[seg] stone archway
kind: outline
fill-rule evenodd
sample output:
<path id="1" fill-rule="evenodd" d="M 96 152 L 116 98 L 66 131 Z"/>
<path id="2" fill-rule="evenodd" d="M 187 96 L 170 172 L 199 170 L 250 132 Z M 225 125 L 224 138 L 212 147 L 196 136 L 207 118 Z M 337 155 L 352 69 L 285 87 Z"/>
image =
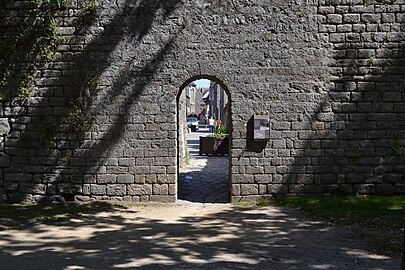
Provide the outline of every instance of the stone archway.
<path id="1" fill-rule="evenodd" d="M 229 90 L 224 83 L 215 77 L 206 75 L 191 77 L 181 86 L 177 96 L 177 111 L 178 143 L 177 160 L 178 162 L 177 185 L 178 192 L 177 199 L 203 203 L 225 203 L 231 201 L 230 188 L 231 184 L 230 166 L 231 162 L 230 153 L 232 123 L 231 106 L 231 96 Z M 214 128 L 218 131 L 223 131 L 229 135 L 218 138 L 210 137 L 212 134 L 209 128 L 209 117 L 216 120 L 215 127 L 219 126 L 223 129 Z M 197 117 L 199 125 L 198 131 L 194 128 L 187 128 L 185 119 L 190 119 L 186 116 Z M 197 88 L 193 83 L 202 79 L 209 80 L 210 84 L 208 88 Z M 211 152 L 202 146 L 206 146 L 208 141 L 215 141 L 215 151 Z M 189 100 L 195 101 L 191 105 Z M 192 112 L 193 105 L 196 110 Z M 199 105 L 194 103 L 199 101 Z"/>

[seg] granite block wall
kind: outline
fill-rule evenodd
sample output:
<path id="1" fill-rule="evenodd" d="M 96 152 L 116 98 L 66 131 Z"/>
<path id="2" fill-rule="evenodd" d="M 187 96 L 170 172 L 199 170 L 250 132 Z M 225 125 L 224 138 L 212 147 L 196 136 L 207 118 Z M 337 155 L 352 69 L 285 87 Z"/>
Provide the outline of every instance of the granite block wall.
<path id="1" fill-rule="evenodd" d="M 21 31 L 16 23 L 31 15 L 27 1 L 8 1 L 0 8 L 4 19 L 0 24 L 2 38 L 0 46 L 4 58 L 12 58 L 9 70 L 11 75 L 1 89 L 0 112 L 0 198 L 9 201 L 39 201 L 58 196 L 85 201 L 107 199 L 138 201 L 175 201 L 177 197 L 178 149 L 177 97 L 184 83 L 201 77 L 214 79 L 226 88 L 231 101 L 232 125 L 230 160 L 231 201 L 255 199 L 280 194 L 377 194 L 388 195 L 405 193 L 404 164 L 405 127 L 404 0 L 262 0 L 252 1 L 230 0 L 219 1 L 203 0 L 119 0 L 115 1 L 97 0 L 91 8 L 82 1 L 70 1 L 58 14 L 56 35 L 61 38 L 53 57 L 35 66 L 29 97 L 21 98 L 22 70 L 28 70 L 33 60 L 28 40 L 16 44 L 22 53 L 4 56 Z M 269 112 L 271 124 L 270 140 L 265 142 L 254 141 L 251 133 L 252 115 L 257 112 Z M 94 124 L 84 132 L 77 132 L 81 125 L 69 123 L 73 119 L 90 117 Z"/>

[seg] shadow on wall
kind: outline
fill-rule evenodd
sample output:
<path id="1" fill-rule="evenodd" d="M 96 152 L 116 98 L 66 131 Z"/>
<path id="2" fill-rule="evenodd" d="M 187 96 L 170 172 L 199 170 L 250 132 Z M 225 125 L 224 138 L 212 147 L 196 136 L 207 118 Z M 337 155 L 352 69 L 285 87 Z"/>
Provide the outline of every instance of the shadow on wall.
<path id="1" fill-rule="evenodd" d="M 9 269 L 14 268 L 23 269 L 28 267 L 37 268 L 46 264 L 58 269 L 73 268 L 102 269 L 121 268 L 164 269 L 170 268 L 181 269 L 273 269 L 277 270 L 286 269 L 392 269 L 401 262 L 399 258 L 394 260 L 388 257 L 372 255 L 365 250 L 365 246 L 356 241 L 348 240 L 353 236 L 336 228 L 326 228 L 317 221 L 299 218 L 292 211 L 283 209 L 283 214 L 275 209 L 265 211 L 251 208 L 234 208 L 226 210 L 200 210 L 199 214 L 195 214 L 195 209 L 179 209 L 185 214 L 174 221 L 149 217 L 146 209 L 119 209 L 114 207 L 100 215 L 83 215 L 77 218 L 77 222 L 54 224 L 50 227 L 44 226 L 40 229 L 36 226 L 22 231 L 12 232 L 7 230 L 2 233 L 3 247 L 0 252 L 0 259 L 4 268 Z M 173 209 L 153 209 L 152 211 L 169 215 Z M 18 237 L 20 233 L 29 234 L 32 238 Z M 55 234 L 50 228 L 59 227 L 59 233 Z M 81 235 L 80 239 L 75 235 Z"/>
<path id="2" fill-rule="evenodd" d="M 35 81 L 36 91 L 22 103 L 14 91 L 3 103 L 6 118 L 12 119 L 10 135 L 3 141 L 2 167 L 8 167 L 3 179 L 5 191 L 15 193 L 8 198 L 12 201 L 32 200 L 28 193 L 38 194 L 34 199 L 39 200 L 45 195 L 61 194 L 66 196 L 83 193 L 83 182 L 94 183 L 94 174 L 108 162 L 108 157 L 115 154 L 107 154 L 120 140 L 127 123 L 133 121 L 131 111 L 169 53 L 177 34 L 182 30 L 182 25 L 172 30 L 160 44 L 150 44 L 143 39 L 153 30 L 153 24 L 159 20 L 164 22 L 181 2 L 180 0 L 159 1 L 127 1 L 112 3 L 102 2 L 104 6 L 85 20 L 81 17 L 64 17 L 68 20 L 74 19 L 74 32 L 70 32 L 73 27 L 63 27 L 59 29 L 66 42 L 61 44 L 53 59 L 37 69 L 43 76 Z M 94 115 L 97 124 L 107 123 L 107 125 L 95 125 L 90 132 L 77 133 L 83 123 L 78 118 L 88 117 L 90 123 Z M 19 7 L 9 2 L 1 11 L 11 18 Z M 71 127 L 60 132 L 60 127 L 70 122 L 74 123 Z M 69 10 L 80 13 L 80 8 L 72 5 Z M 23 61 L 18 56 L 10 61 Z M 14 89 L 18 82 L 14 82 L 9 89 Z M 66 16 L 66 11 L 62 11 L 62 17 Z"/>
<path id="3" fill-rule="evenodd" d="M 306 132 L 299 134 L 304 140 L 298 141 L 295 150 L 297 154 L 290 165 L 288 173 L 284 175 L 282 182 L 288 184 L 289 191 L 284 186 L 278 193 L 290 192 L 295 193 L 373 194 L 385 195 L 405 194 L 405 157 L 405 62 L 404 23 L 397 31 L 384 32 L 338 33 L 328 35 L 333 49 L 333 63 L 330 68 L 335 79 L 324 99 L 307 123 Z"/>
<path id="4" fill-rule="evenodd" d="M 267 140 L 259 141 L 255 141 L 254 138 L 254 116 L 253 116 L 248 120 L 247 124 L 246 143 L 246 151 L 258 153 L 262 152 L 266 147 L 268 142 Z"/>

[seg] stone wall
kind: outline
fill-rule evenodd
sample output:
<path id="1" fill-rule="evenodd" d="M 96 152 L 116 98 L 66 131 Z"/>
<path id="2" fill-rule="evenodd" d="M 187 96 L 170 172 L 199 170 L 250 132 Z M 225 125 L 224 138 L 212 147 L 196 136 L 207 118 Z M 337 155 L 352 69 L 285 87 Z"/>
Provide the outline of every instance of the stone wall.
<path id="1" fill-rule="evenodd" d="M 176 99 L 181 86 L 195 78 L 214 78 L 229 92 L 232 114 L 232 141 L 230 161 L 231 169 L 232 200 L 251 199 L 278 194 L 327 193 L 350 194 L 405 194 L 403 147 L 405 143 L 404 122 L 405 111 L 404 76 L 404 1 L 310 0 L 268 0 L 248 1 L 174 0 L 110 1 L 96 1 L 97 11 L 88 14 L 81 1 L 71 1 L 58 18 L 57 34 L 64 38 L 52 59 L 37 67 L 30 97 L 21 100 L 17 92 L 20 78 L 17 74 L 1 89 L 0 128 L 3 132 L 0 148 L 0 198 L 12 201 L 42 200 L 54 195 L 82 200 L 97 199 L 112 199 L 138 201 L 173 201 L 177 198 L 178 148 L 178 133 Z M 65 128 L 68 132 L 47 132 L 64 125 L 75 110 L 77 102 L 96 119 L 90 130 L 81 134 Z M 268 110 L 271 120 L 271 139 L 265 143 L 252 141 L 252 114 Z M 0 12 L 10 18 L 24 1 L 7 1 Z M 30 58 L 15 57 L 16 63 L 26 63 Z"/>

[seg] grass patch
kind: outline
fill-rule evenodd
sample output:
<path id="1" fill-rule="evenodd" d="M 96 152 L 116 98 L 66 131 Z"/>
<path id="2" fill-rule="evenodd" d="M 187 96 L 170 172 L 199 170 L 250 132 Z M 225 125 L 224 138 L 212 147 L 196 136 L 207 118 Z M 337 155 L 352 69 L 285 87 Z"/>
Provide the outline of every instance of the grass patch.
<path id="1" fill-rule="evenodd" d="M 250 201 L 246 201 L 232 202 L 232 205 L 236 206 L 245 207 L 253 207 L 251 206 L 260 207 L 268 206 L 272 203 L 271 202 L 270 200 L 262 199 L 258 199 L 260 200 Z"/>
<path id="2" fill-rule="evenodd" d="M 274 199 L 271 203 L 281 206 L 287 206 L 297 208 L 320 218 L 335 225 L 349 226 L 355 230 L 359 236 L 374 235 L 372 240 L 367 243 L 377 252 L 390 255 L 397 255 L 401 254 L 402 248 L 402 231 L 405 225 L 405 196 L 394 196 L 390 197 L 374 196 L 356 196 L 338 197 L 330 196 L 326 197 L 318 196 L 293 196 Z"/>
<path id="3" fill-rule="evenodd" d="M 62 222 L 86 213 L 93 213 L 110 210 L 119 206 L 101 202 L 96 203 L 79 204 L 70 204 L 66 205 L 62 204 L 0 204 L 0 229 L 3 229 L 11 227 L 21 227 L 44 223 L 57 223 Z"/>
<path id="4" fill-rule="evenodd" d="M 190 155 L 188 149 L 186 149 L 185 161 L 184 161 L 186 165 L 190 165 Z"/>
<path id="5" fill-rule="evenodd" d="M 382 197 L 380 196 L 359 196 L 337 197 L 307 196 L 294 196 L 290 197 L 278 198 L 273 201 L 276 205 L 293 206 L 302 209 L 314 215 L 319 216 L 335 223 L 349 225 L 357 224 L 362 226 L 366 225 L 367 227 L 372 228 L 397 231 L 402 229 L 405 223 L 405 196 Z"/>

